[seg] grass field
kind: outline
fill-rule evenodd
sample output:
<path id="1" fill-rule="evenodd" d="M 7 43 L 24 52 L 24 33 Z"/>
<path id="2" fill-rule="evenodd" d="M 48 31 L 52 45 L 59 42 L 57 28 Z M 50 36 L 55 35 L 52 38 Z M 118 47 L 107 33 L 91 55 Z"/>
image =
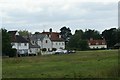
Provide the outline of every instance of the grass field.
<path id="1" fill-rule="evenodd" d="M 5 78 L 114 78 L 118 76 L 118 50 L 101 50 L 103 51 L 97 50 L 99 51 L 79 51 L 74 54 L 66 54 L 54 55 L 38 56 L 28 57 L 10 58 L 5 58 L 1 61 L 3 61 L 2 66 L 2 77 Z"/>

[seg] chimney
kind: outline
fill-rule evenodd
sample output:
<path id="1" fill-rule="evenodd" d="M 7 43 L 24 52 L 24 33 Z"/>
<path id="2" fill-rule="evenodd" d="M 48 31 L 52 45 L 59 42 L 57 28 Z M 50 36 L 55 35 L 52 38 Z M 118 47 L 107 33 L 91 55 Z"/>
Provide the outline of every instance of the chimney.
<path id="1" fill-rule="evenodd" d="M 52 28 L 51 29 L 50 27 L 49 32 L 52 32 Z"/>

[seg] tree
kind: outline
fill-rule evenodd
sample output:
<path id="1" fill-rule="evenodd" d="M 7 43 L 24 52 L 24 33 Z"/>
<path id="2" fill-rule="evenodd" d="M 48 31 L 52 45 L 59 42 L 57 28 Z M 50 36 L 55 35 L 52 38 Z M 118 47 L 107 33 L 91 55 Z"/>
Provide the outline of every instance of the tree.
<path id="1" fill-rule="evenodd" d="M 72 36 L 71 37 L 67 45 L 67 48 L 70 49 L 84 50 L 87 50 L 88 49 L 88 45 L 87 40 L 85 40 L 82 38 L 84 33 L 82 30 L 76 30 L 74 35 Z"/>
<path id="2" fill-rule="evenodd" d="M 100 33 L 96 30 L 93 30 L 89 29 L 85 31 L 83 35 L 83 39 L 85 39 L 89 40 L 90 38 L 97 39 L 101 39 L 102 37 Z"/>
<path id="3" fill-rule="evenodd" d="M 1 29 L 2 31 L 2 55 L 9 55 L 9 53 L 10 53 L 12 48 L 11 43 L 10 35 L 8 33 L 6 29 Z"/>
<path id="4" fill-rule="evenodd" d="M 116 43 L 119 42 L 118 39 L 119 41 L 118 36 L 120 36 L 120 34 L 119 30 L 118 30 L 115 28 L 110 28 L 112 29 L 104 30 L 102 33 L 103 38 L 104 37 L 107 42 L 107 43 L 108 48 L 113 48 Z"/>
<path id="5" fill-rule="evenodd" d="M 21 31 L 23 30 L 21 30 L 17 32 L 22 36 L 27 36 L 31 34 L 32 33 L 26 30 Z"/>
<path id="6" fill-rule="evenodd" d="M 60 29 L 61 33 L 60 31 L 61 37 L 65 40 L 66 44 L 69 40 L 72 34 L 70 28 L 66 28 L 66 26 L 65 26 Z"/>

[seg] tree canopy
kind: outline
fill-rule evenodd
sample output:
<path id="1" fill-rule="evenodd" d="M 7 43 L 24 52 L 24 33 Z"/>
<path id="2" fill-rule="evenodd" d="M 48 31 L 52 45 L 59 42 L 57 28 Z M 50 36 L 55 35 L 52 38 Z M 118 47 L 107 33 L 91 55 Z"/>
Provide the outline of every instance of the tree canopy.
<path id="1" fill-rule="evenodd" d="M 11 50 L 12 46 L 11 45 L 11 41 L 10 36 L 7 31 L 6 29 L 1 29 L 2 31 L 2 54 L 4 55 L 8 55 Z"/>
<path id="2" fill-rule="evenodd" d="M 60 29 L 61 32 L 60 33 L 62 38 L 67 42 L 68 42 L 72 34 L 70 28 L 68 26 L 68 28 L 65 26 Z"/>
<path id="3" fill-rule="evenodd" d="M 32 33 L 26 30 L 21 30 L 17 32 L 22 36 L 27 36 Z"/>

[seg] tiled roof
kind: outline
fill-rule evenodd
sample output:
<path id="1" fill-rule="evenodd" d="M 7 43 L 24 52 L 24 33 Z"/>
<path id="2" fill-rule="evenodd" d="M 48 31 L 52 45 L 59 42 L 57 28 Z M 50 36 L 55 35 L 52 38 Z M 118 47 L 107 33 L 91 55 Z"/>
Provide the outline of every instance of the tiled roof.
<path id="1" fill-rule="evenodd" d="M 11 37 L 11 41 L 13 42 L 22 43 L 28 43 L 28 41 L 26 39 L 19 35 L 15 35 L 17 31 L 11 31 L 7 32 L 9 33 Z"/>
<path id="2" fill-rule="evenodd" d="M 30 40 L 36 40 L 40 39 L 42 41 L 46 36 L 46 34 L 34 34 L 30 36 Z"/>
<path id="3" fill-rule="evenodd" d="M 22 36 L 16 35 L 16 37 L 15 42 L 22 43 L 28 43 L 28 41 L 24 38 Z"/>
<path id="4" fill-rule="evenodd" d="M 88 43 L 91 45 L 106 45 L 106 41 L 104 40 L 88 40 Z"/>
<path id="5" fill-rule="evenodd" d="M 52 41 L 64 41 L 64 39 L 63 38 L 59 38 L 60 33 L 54 32 L 42 32 L 42 34 L 47 34 L 48 36 L 51 40 Z M 49 36 L 50 34 L 50 38 Z"/>
<path id="6" fill-rule="evenodd" d="M 36 44 L 34 45 L 30 43 L 29 44 L 29 48 L 40 48 L 40 46 Z"/>

